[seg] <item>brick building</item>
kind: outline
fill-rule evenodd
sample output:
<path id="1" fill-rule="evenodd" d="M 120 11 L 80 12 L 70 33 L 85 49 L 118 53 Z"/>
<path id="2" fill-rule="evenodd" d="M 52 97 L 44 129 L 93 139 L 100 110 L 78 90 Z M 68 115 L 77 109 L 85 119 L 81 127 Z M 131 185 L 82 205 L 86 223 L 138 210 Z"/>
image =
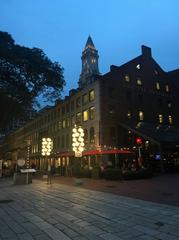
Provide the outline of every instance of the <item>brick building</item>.
<path id="1" fill-rule="evenodd" d="M 85 135 L 84 137 L 85 149 L 83 153 L 83 161 L 90 167 L 102 161 L 106 161 L 110 160 L 112 165 L 119 164 L 120 155 L 129 155 L 134 152 L 138 153 L 138 146 L 135 139 L 140 136 L 142 143 L 140 147 L 145 158 L 149 159 L 159 155 L 165 158 L 178 157 L 179 149 L 179 110 L 177 107 L 177 86 L 174 84 L 179 81 L 178 70 L 166 73 L 152 57 L 151 48 L 142 45 L 142 54 L 121 66 L 111 66 L 109 72 L 103 75 L 99 74 L 98 61 L 99 55 L 90 36 L 89 36 L 81 57 L 82 61 L 82 69 L 79 80 L 79 88 L 70 90 L 69 95 L 62 100 L 56 103 L 54 107 L 46 108 L 42 111 L 31 121 L 6 137 L 4 142 L 1 145 L 1 158 L 12 166 L 19 158 L 26 158 L 27 146 L 26 140 L 30 140 L 30 145 L 31 149 L 30 156 L 31 162 L 35 163 L 38 169 L 46 169 L 48 164 L 46 159 L 41 154 L 42 137 L 50 137 L 53 141 L 53 150 L 51 155 L 48 160 L 56 166 L 68 166 L 74 162 L 74 153 L 72 150 L 72 129 L 75 124 L 83 127 Z"/>

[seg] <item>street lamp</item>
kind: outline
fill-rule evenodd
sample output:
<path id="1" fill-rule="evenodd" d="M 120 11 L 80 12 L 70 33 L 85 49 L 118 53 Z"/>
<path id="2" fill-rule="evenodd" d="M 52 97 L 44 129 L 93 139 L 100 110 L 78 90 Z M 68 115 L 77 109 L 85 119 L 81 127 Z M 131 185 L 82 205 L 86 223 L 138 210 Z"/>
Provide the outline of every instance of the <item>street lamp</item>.
<path id="1" fill-rule="evenodd" d="M 84 150 L 84 131 L 81 126 L 77 127 L 76 124 L 72 130 L 72 144 L 73 150 L 75 153 L 75 157 L 82 157 L 82 153 Z"/>
<path id="2" fill-rule="evenodd" d="M 72 130 L 72 148 L 75 153 L 75 175 L 77 175 L 79 174 L 78 178 L 79 176 L 80 178 L 80 172 L 79 173 L 78 170 L 80 171 L 80 165 L 79 167 L 78 159 L 76 158 L 80 158 L 82 157 L 82 153 L 84 150 L 84 131 L 81 126 L 76 126 L 76 124 Z M 82 184 L 81 180 L 77 179 L 76 180 L 75 179 L 76 183 L 77 184 Z"/>
<path id="3" fill-rule="evenodd" d="M 53 142 L 51 138 L 42 138 L 42 156 L 48 156 L 46 157 L 50 156 L 51 152 L 53 148 Z M 50 185 L 51 183 L 51 161 L 50 159 L 50 164 L 48 164 L 49 180 Z"/>

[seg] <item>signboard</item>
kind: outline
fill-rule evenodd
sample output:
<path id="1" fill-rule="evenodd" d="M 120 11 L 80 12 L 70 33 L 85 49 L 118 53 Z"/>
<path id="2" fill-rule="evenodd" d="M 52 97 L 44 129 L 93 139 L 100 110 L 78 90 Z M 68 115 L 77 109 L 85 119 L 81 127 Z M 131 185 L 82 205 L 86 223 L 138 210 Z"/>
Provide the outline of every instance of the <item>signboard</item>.
<path id="1" fill-rule="evenodd" d="M 76 152 L 75 150 L 75 157 L 82 157 L 82 152 Z"/>

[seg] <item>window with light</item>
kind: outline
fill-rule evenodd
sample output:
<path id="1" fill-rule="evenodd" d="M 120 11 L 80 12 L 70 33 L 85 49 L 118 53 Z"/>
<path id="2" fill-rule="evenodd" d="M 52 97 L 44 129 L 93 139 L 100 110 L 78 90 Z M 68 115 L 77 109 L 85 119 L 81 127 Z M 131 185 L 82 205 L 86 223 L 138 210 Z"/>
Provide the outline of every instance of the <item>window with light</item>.
<path id="1" fill-rule="evenodd" d="M 156 82 L 156 89 L 159 90 L 160 90 L 160 83 L 158 82 Z"/>
<path id="2" fill-rule="evenodd" d="M 127 73 L 124 77 L 124 79 L 126 82 L 130 82 L 130 77 Z"/>
<path id="3" fill-rule="evenodd" d="M 173 122 L 172 116 L 170 114 L 168 117 L 169 124 L 172 124 Z"/>
<path id="4" fill-rule="evenodd" d="M 88 110 L 84 110 L 83 113 L 83 119 L 84 123 L 86 121 L 88 121 Z"/>
<path id="5" fill-rule="evenodd" d="M 163 115 L 161 114 L 158 115 L 159 123 L 163 123 Z"/>
<path id="6" fill-rule="evenodd" d="M 95 113 L 95 108 L 94 107 L 90 107 L 89 110 L 89 119 L 92 120 L 94 119 L 94 113 L 95 115 L 94 111 Z"/>
<path id="7" fill-rule="evenodd" d="M 144 120 L 144 115 L 143 111 L 139 111 L 139 120 L 142 121 Z"/>
<path id="8" fill-rule="evenodd" d="M 138 77 L 137 80 L 137 85 L 140 86 L 142 85 L 142 81 L 141 78 Z"/>
<path id="9" fill-rule="evenodd" d="M 165 85 L 165 91 L 168 92 L 169 92 L 169 85 Z"/>
<path id="10" fill-rule="evenodd" d="M 93 102 L 95 98 L 95 94 L 94 90 L 91 90 L 89 93 L 89 99 L 90 103 L 92 100 Z"/>
<path id="11" fill-rule="evenodd" d="M 80 112 L 76 114 L 76 121 L 77 123 L 81 123 L 81 116 L 82 116 L 81 112 Z"/>

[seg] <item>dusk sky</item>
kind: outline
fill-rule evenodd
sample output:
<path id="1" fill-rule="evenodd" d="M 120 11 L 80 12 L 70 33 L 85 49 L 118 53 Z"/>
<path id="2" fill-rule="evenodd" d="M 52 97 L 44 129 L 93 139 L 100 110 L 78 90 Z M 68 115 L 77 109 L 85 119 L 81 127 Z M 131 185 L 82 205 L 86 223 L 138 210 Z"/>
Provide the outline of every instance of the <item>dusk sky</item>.
<path id="1" fill-rule="evenodd" d="M 68 91 L 72 88 L 77 88 L 77 84 L 81 70 L 81 55 L 89 34 L 92 38 L 99 55 L 99 70 L 103 74 L 109 71 L 110 65 L 120 65 L 132 59 L 141 54 L 141 45 L 146 45 L 152 48 L 152 54 L 155 59 L 166 72 L 174 69 L 179 68 L 179 0 L 96 0 L 28 0 L 0 0 L 0 30 L 9 32 L 18 44 L 28 47 L 39 47 L 44 51 L 51 60 L 59 62 L 64 68 L 64 74 L 66 82 L 63 95 L 68 95 Z"/>

